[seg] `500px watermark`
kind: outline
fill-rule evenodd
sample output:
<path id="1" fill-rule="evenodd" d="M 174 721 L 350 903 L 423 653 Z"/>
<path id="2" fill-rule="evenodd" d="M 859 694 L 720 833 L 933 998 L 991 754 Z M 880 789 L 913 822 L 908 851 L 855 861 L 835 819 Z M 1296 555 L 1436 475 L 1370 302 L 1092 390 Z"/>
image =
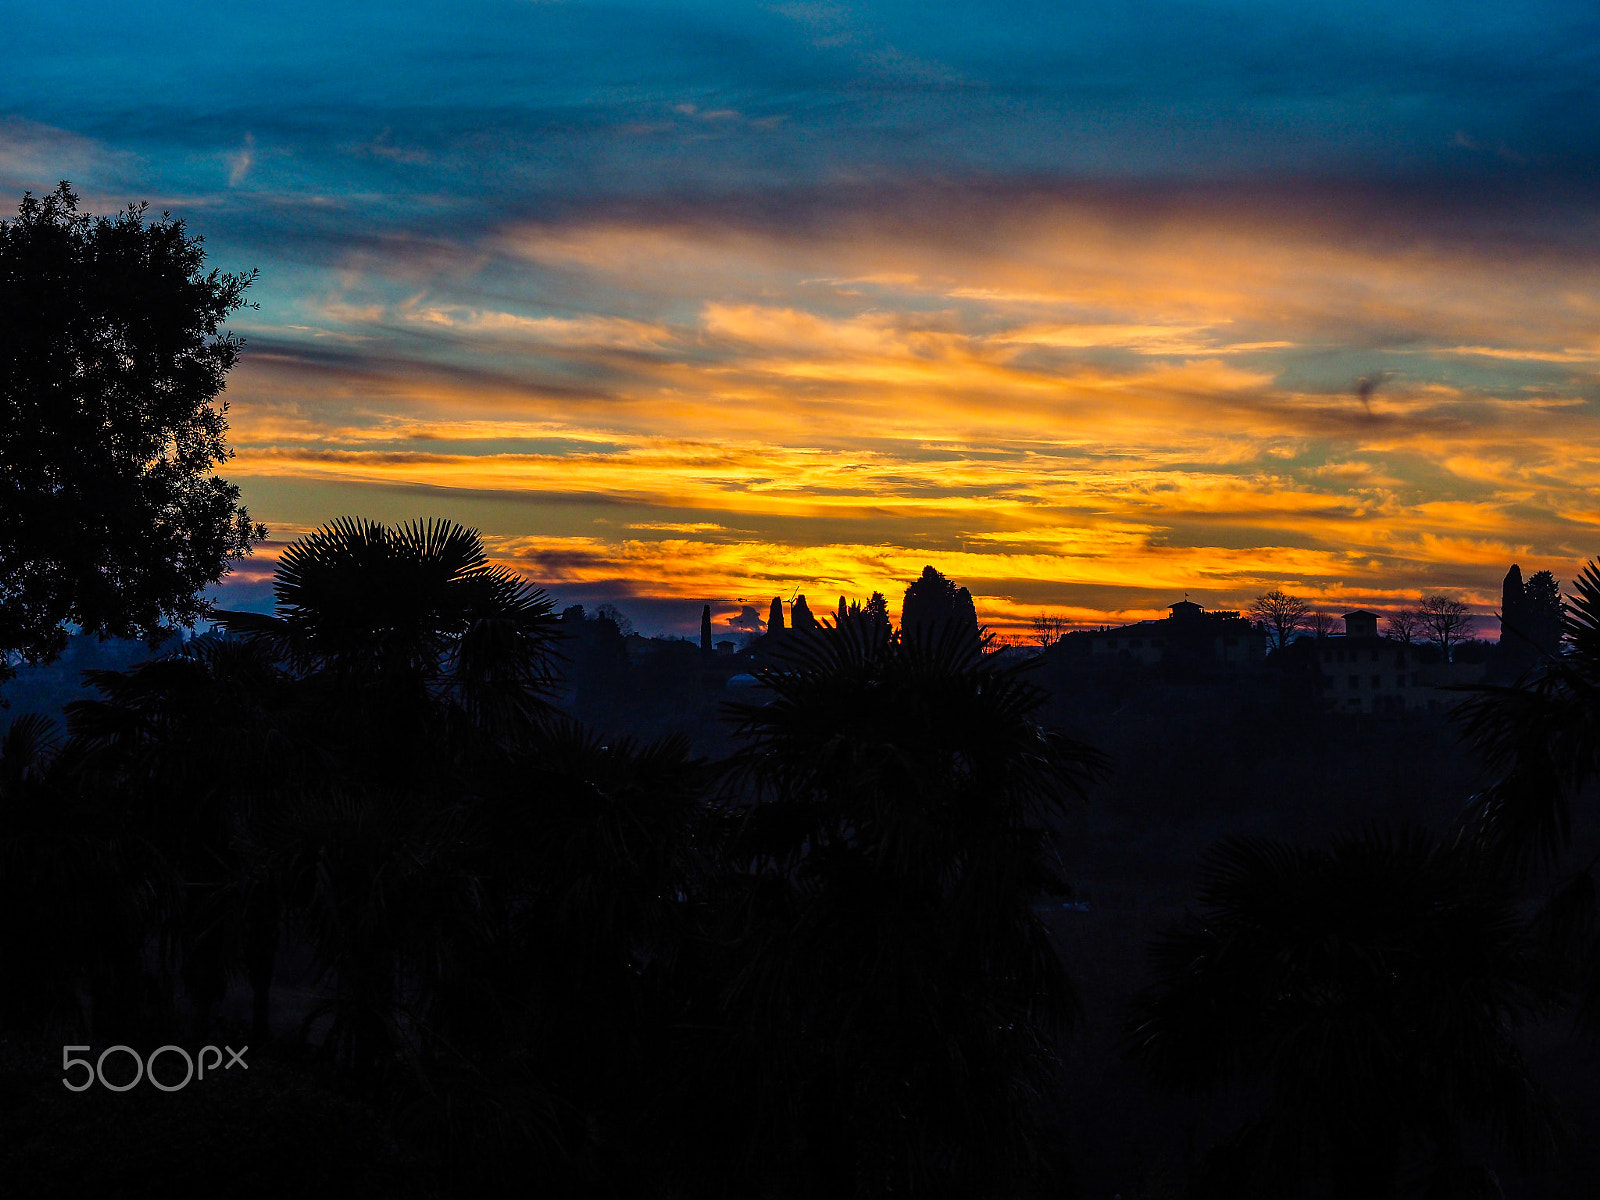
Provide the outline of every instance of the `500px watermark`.
<path id="1" fill-rule="evenodd" d="M 146 1078 L 159 1090 L 167 1092 L 179 1091 L 196 1078 L 203 1080 L 208 1069 L 215 1075 L 218 1067 L 227 1071 L 236 1065 L 248 1071 L 244 1056 L 249 1046 L 235 1050 L 231 1047 L 203 1046 L 198 1053 L 198 1065 L 188 1051 L 176 1045 L 163 1045 L 142 1059 L 130 1046 L 118 1044 L 105 1048 L 93 1063 L 86 1057 L 74 1057 L 74 1051 L 91 1051 L 91 1046 L 63 1046 L 63 1084 L 69 1090 L 82 1093 L 98 1081 L 102 1087 L 114 1092 L 128 1092 Z M 104 1068 L 108 1057 L 120 1052 L 131 1059 L 135 1069 L 132 1080 L 124 1083 L 113 1083 L 107 1079 Z M 156 1062 L 164 1055 L 181 1056 L 185 1074 L 177 1083 L 163 1083 L 156 1075 Z M 72 1067 L 84 1067 L 85 1075 L 80 1083 L 69 1078 Z M 175 1067 L 163 1067 L 168 1075 L 175 1073 Z M 224 1049 L 229 1057 L 223 1065 Z M 207 1054 L 213 1057 L 207 1062 Z"/>

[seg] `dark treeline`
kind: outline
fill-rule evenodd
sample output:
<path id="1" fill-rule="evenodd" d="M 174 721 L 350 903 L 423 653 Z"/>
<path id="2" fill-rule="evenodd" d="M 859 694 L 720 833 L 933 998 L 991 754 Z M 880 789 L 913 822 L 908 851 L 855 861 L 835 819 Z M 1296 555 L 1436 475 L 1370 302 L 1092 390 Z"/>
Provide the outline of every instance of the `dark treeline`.
<path id="1" fill-rule="evenodd" d="M 1159 663 L 1081 652 L 1094 639 L 1049 625 L 1042 655 L 995 650 L 966 591 L 930 568 L 907 587 L 898 631 L 880 594 L 819 619 L 804 602 L 733 620 L 754 642 L 741 656 L 719 654 L 706 610 L 700 644 L 661 641 L 634 655 L 620 612 L 568 610 L 487 559 L 476 533 L 439 521 L 392 528 L 347 518 L 291 545 L 278 560 L 274 615 L 216 614 L 221 628 L 138 665 L 85 672 L 95 697 L 68 704 L 66 729 L 23 713 L 0 736 L 0 1192 L 26 1196 L 284 1195 L 741 1197 L 1450 1198 L 1590 1195 L 1600 1174 L 1600 917 L 1593 869 L 1600 860 L 1600 570 L 1591 565 L 1564 603 L 1549 572 L 1506 577 L 1502 646 L 1469 643 L 1465 605 L 1438 595 L 1389 618 L 1404 645 L 1434 629 L 1444 664 L 1480 653 L 1494 683 L 1457 691 L 1454 711 L 1328 712 L 1319 642 L 1289 635 L 1332 622 L 1276 592 L 1278 647 L 1266 668 L 1217 672 L 1202 650 L 1200 606 L 1174 606 L 1173 637 Z M 89 218 L 65 183 L 0 229 L 0 679 L 61 656 L 68 631 L 157 642 L 208 611 L 201 592 L 264 535 L 214 469 L 228 458 L 221 390 L 241 343 L 221 328 L 255 277 L 205 271 L 199 239 L 170 217 Z M 214 1043 L 247 1048 L 249 1065 L 180 1087 L 65 1090 L 66 1055 L 195 1051 Z"/>
<path id="2" fill-rule="evenodd" d="M 4 931 L 5 1173 L 33 1195 L 199 1189 L 207 1171 L 230 1173 L 232 1193 L 269 1195 L 331 1179 L 403 1195 L 479 1195 L 532 1186 L 562 1196 L 1565 1196 L 1585 1169 L 1593 1096 L 1549 1064 L 1582 1062 L 1596 1007 L 1593 876 L 1566 861 L 1594 823 L 1566 809 L 1593 766 L 1586 702 L 1599 660 L 1600 579 L 1586 574 L 1566 620 L 1566 648 L 1516 685 L 1477 690 L 1458 715 L 1494 773 L 1462 751 L 1442 718 L 1330 721 L 1285 701 L 1284 684 L 1196 679 L 1152 689 L 1057 654 L 1030 661 L 988 649 L 962 592 L 932 571 L 915 583 L 932 613 L 909 634 L 861 607 L 773 634 L 755 649 L 761 686 L 720 707 L 727 753 L 697 758 L 681 733 L 644 741 L 576 718 L 668 668 L 626 660 L 616 613 L 588 620 L 487 561 L 474 532 L 436 521 L 395 528 L 344 519 L 289 547 L 275 575 L 276 615 L 218 614 L 222 629 L 132 669 L 89 673 L 99 698 L 71 705 L 66 735 L 22 715 L 0 743 L 0 930 Z M 54 1053 L 58 1045 L 197 1045 L 227 1037 L 252 1045 L 254 1077 L 170 1096 L 65 1095 Z M 679 694 L 728 696 L 699 646 L 677 643 Z"/>
<path id="3" fill-rule="evenodd" d="M 219 613 L 223 630 L 128 671 L 90 673 L 100 698 L 70 705 L 68 741 L 26 715 L 12 722 L 0 757 L 0 897 L 8 977 L 0 1012 L 11 1044 L 156 1045 L 217 1040 L 230 987 L 251 993 L 250 1022 L 236 1034 L 263 1052 L 276 1038 L 293 1085 L 368 1106 L 390 1139 L 407 1188 L 475 1195 L 533 1180 L 564 1195 L 1019 1195 L 1064 1186 L 1047 1123 L 1077 1005 L 1033 904 L 1068 891 L 1047 853 L 1046 823 L 1079 799 L 1100 763 L 1095 751 L 1035 724 L 1044 696 L 954 626 L 906 639 L 864 619 L 791 636 L 759 699 L 728 709 L 736 752 L 715 763 L 691 757 L 681 736 L 645 743 L 594 731 L 549 704 L 564 655 L 561 625 L 544 595 L 486 561 L 475 533 L 437 522 L 393 528 L 344 519 L 289 547 L 278 564 L 275 617 Z M 29 1187 L 113 1185 L 115 1163 L 75 1155 L 73 1171 L 35 1162 Z M 311 998 L 292 1032 L 275 1012 L 293 978 Z M 258 1171 L 294 1172 L 299 1161 L 280 1145 L 254 1163 Z"/>

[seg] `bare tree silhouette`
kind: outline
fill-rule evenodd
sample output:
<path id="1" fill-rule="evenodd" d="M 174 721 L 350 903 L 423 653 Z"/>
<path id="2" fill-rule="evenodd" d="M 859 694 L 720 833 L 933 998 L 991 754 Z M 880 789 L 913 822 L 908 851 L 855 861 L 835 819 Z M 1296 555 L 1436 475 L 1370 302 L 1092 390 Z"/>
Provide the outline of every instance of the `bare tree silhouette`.
<path id="1" fill-rule="evenodd" d="M 1470 637 L 1476 620 L 1466 603 L 1441 594 L 1424 597 L 1416 610 L 1422 627 L 1429 639 L 1438 646 L 1445 661 L 1453 661 L 1453 647 Z"/>
<path id="2" fill-rule="evenodd" d="M 1280 649 L 1287 647 L 1296 632 L 1305 625 L 1311 611 L 1309 602 L 1302 598 L 1286 594 L 1278 588 L 1257 597 L 1250 606 L 1249 612 L 1256 621 L 1266 627 L 1272 639 L 1273 647 Z"/>

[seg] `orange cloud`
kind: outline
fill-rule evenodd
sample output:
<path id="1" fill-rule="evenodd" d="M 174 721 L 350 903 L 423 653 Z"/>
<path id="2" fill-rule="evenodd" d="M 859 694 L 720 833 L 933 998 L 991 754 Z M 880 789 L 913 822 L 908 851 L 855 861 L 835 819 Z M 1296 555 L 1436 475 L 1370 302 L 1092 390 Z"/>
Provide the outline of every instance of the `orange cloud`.
<path id="1" fill-rule="evenodd" d="M 1592 405 L 1600 375 L 1600 271 L 1588 259 L 1460 241 L 1384 238 L 1290 214 L 1118 211 L 1086 203 L 1034 200 L 1007 208 L 854 212 L 789 228 L 638 218 L 508 226 L 470 252 L 369 248 L 339 266 L 336 285 L 281 325 L 261 324 L 232 386 L 236 476 L 265 494 L 373 498 L 431 513 L 491 499 L 496 546 L 542 582 L 626 581 L 635 590 L 686 598 L 800 590 L 897 593 L 928 562 L 977 587 L 981 612 L 1019 627 L 1046 606 L 1081 616 L 1152 612 L 1186 590 L 1231 607 L 1272 586 L 1290 586 L 1327 603 L 1391 604 L 1428 586 L 1462 588 L 1488 606 L 1508 561 L 1569 576 L 1593 547 L 1600 430 Z M 537 298 L 558 284 L 564 307 L 552 312 Z"/>

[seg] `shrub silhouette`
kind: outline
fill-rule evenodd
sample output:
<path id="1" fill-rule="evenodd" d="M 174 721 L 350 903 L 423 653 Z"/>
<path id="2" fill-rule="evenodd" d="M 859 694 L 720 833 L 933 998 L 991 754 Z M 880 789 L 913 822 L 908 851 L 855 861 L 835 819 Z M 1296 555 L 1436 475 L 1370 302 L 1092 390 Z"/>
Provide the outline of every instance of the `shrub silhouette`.
<path id="1" fill-rule="evenodd" d="M 1469 1154 L 1485 1128 L 1524 1163 L 1541 1160 L 1555 1145 L 1552 1106 L 1529 1077 L 1512 1035 L 1517 1023 L 1548 1006 L 1548 976 L 1511 891 L 1470 854 L 1413 829 L 1340 836 L 1326 849 L 1304 849 L 1261 838 L 1231 838 L 1208 852 L 1196 888 L 1200 911 L 1151 946 L 1157 980 L 1136 1003 L 1129 1034 L 1129 1049 L 1161 1083 L 1204 1094 L 1243 1084 L 1258 1090 L 1260 1113 L 1206 1161 L 1204 1194 L 1282 1196 L 1321 1179 L 1337 1198 L 1395 1197 L 1403 1178 L 1420 1178 L 1426 1195 L 1497 1196 L 1497 1186 Z"/>

